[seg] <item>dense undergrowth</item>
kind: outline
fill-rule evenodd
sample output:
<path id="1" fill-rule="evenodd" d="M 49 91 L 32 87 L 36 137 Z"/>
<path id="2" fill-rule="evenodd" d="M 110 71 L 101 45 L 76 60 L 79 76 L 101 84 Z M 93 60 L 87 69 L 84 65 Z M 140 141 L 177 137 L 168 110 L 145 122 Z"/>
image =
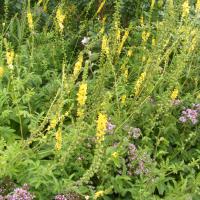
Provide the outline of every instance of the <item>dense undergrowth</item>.
<path id="1" fill-rule="evenodd" d="M 145 1 L 116 0 L 110 1 L 103 0 L 74 1 L 66 0 L 10 1 L 6 0 L 2 3 L 0 19 L 0 162 L 0 200 L 29 200 L 33 199 L 46 200 L 52 199 L 61 200 L 75 199 L 134 200 L 200 200 L 200 123 L 200 1 L 177 1 L 173 0 Z"/>

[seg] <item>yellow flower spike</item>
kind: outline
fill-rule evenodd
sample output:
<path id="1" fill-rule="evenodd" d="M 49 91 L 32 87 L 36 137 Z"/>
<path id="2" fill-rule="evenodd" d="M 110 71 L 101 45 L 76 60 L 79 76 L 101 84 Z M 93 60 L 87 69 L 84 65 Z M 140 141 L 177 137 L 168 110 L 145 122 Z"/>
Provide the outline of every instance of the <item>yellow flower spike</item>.
<path id="1" fill-rule="evenodd" d="M 13 69 L 13 65 L 14 57 L 15 55 L 13 50 L 9 50 L 11 51 L 7 51 L 6 54 L 7 63 L 9 68 L 12 69 Z"/>
<path id="2" fill-rule="evenodd" d="M 100 113 L 99 113 L 97 121 L 97 130 L 96 135 L 97 139 L 97 143 L 102 143 L 100 142 L 104 141 L 104 136 L 106 133 L 107 123 L 108 119 L 107 121 L 107 115 Z"/>
<path id="3" fill-rule="evenodd" d="M 124 105 L 126 101 L 126 97 L 127 99 L 126 95 L 122 95 L 121 98 L 121 104 Z"/>
<path id="4" fill-rule="evenodd" d="M 183 4 L 182 5 L 182 17 L 184 18 L 188 17 L 190 9 L 189 2 L 188 0 L 185 0 Z"/>
<path id="5" fill-rule="evenodd" d="M 55 149 L 58 151 L 60 151 L 62 147 L 62 132 L 61 128 L 59 128 L 56 133 L 55 136 L 56 140 Z"/>
<path id="6" fill-rule="evenodd" d="M 196 5 L 196 12 L 200 12 L 200 0 L 197 0 Z"/>
<path id="7" fill-rule="evenodd" d="M 0 67 L 0 78 L 3 77 L 4 73 L 4 68 L 2 67 Z"/>
<path id="8" fill-rule="evenodd" d="M 176 87 L 171 94 L 171 96 L 170 96 L 172 100 L 175 100 L 177 97 L 179 93 L 179 91 Z"/>
<path id="9" fill-rule="evenodd" d="M 140 93 L 141 87 L 146 77 L 146 72 L 143 72 L 140 76 L 136 82 L 136 84 L 134 88 L 135 94 L 135 96 L 138 96 Z"/>
<path id="10" fill-rule="evenodd" d="M 27 13 L 28 26 L 29 26 L 30 31 L 33 31 L 34 27 L 33 23 L 33 19 L 31 11 L 29 10 Z"/>
<path id="11" fill-rule="evenodd" d="M 119 46 L 118 52 L 119 56 L 121 52 L 125 42 L 127 39 L 129 34 L 129 30 L 126 30 L 123 37 L 122 36 L 122 40 Z"/>
<path id="12" fill-rule="evenodd" d="M 117 41 L 120 41 L 121 35 L 120 29 L 118 27 L 116 30 L 116 37 Z"/>
<path id="13" fill-rule="evenodd" d="M 98 9 L 96 13 L 96 15 L 100 13 L 103 8 L 105 3 L 106 3 L 106 0 L 103 0 Z"/>
<path id="14" fill-rule="evenodd" d="M 104 191 L 99 191 L 97 192 L 96 192 L 94 196 L 94 200 L 98 199 L 98 198 L 103 196 L 104 195 Z"/>
<path id="15" fill-rule="evenodd" d="M 102 52 L 106 54 L 107 56 L 109 54 L 109 50 L 108 39 L 106 35 L 104 35 L 102 39 Z"/>
<path id="16" fill-rule="evenodd" d="M 77 76 L 80 72 L 82 67 L 83 61 L 83 52 L 81 52 L 78 57 L 78 59 L 76 63 L 75 64 L 75 65 L 73 73 L 73 74 L 76 79 Z"/>
<path id="17" fill-rule="evenodd" d="M 64 15 L 62 10 L 61 7 L 59 7 L 56 12 L 56 18 L 59 28 L 60 32 L 63 32 L 64 26 L 64 25 L 63 22 L 64 24 L 65 15 Z"/>
<path id="18" fill-rule="evenodd" d="M 143 31 L 142 34 L 142 40 L 145 44 L 150 36 L 150 33 L 145 31 Z"/>
<path id="19" fill-rule="evenodd" d="M 86 83 L 82 83 L 79 88 L 78 94 L 77 95 L 77 99 L 78 103 L 80 106 L 84 106 L 87 98 L 87 84 Z"/>
<path id="20" fill-rule="evenodd" d="M 84 109 L 82 108 L 78 108 L 77 111 L 77 117 L 81 117 L 80 118 L 84 116 Z"/>
<path id="21" fill-rule="evenodd" d="M 56 127 L 57 123 L 57 120 L 58 119 L 54 118 L 50 121 L 50 124 L 49 129 L 54 129 Z"/>

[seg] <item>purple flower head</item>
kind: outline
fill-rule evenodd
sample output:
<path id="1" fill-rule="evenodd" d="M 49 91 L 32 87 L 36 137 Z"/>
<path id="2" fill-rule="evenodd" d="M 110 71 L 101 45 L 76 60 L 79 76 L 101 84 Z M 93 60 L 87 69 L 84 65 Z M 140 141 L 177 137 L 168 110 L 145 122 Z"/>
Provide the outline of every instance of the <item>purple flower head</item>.
<path id="1" fill-rule="evenodd" d="M 16 188 L 13 193 L 13 194 L 7 196 L 6 199 L 9 200 L 33 200 L 34 198 L 34 197 L 31 193 L 26 190 L 22 188 Z"/>
<path id="2" fill-rule="evenodd" d="M 112 134 L 116 126 L 117 125 L 115 125 L 110 122 L 108 122 L 107 125 L 107 132 L 111 134 Z"/>
<path id="3" fill-rule="evenodd" d="M 188 108 L 182 111 L 182 114 L 180 118 L 179 119 L 180 122 L 184 123 L 188 121 L 188 120 L 192 122 L 192 124 L 196 124 L 198 121 L 199 113 L 200 113 L 198 109 L 199 104 L 198 106 L 198 104 L 193 104 L 193 109 Z"/>
<path id="4" fill-rule="evenodd" d="M 133 144 L 129 144 L 129 151 L 128 152 L 129 156 L 129 160 L 132 161 L 136 159 L 137 157 L 137 149 L 135 145 Z"/>
<path id="5" fill-rule="evenodd" d="M 186 117 L 182 116 L 179 118 L 179 120 L 180 122 L 185 123 L 187 121 Z"/>
<path id="6" fill-rule="evenodd" d="M 0 196 L 0 200 L 4 200 L 4 198 L 1 194 Z"/>
<path id="7" fill-rule="evenodd" d="M 128 132 L 129 136 L 134 137 L 132 138 L 137 139 L 141 136 L 141 132 L 140 128 L 134 128 L 132 126 Z"/>
<path id="8" fill-rule="evenodd" d="M 60 194 L 55 196 L 55 200 L 66 200 L 68 199 L 64 196 L 66 195 L 62 195 Z"/>

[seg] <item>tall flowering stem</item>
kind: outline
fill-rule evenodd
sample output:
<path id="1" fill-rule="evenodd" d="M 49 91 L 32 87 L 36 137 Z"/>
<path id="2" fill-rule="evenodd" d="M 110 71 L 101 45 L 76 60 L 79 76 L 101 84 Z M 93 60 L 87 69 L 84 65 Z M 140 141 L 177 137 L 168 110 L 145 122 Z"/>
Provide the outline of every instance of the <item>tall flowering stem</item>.
<path id="1" fill-rule="evenodd" d="M 104 35 L 102 39 L 102 52 L 107 55 L 109 54 L 109 50 L 108 39 L 106 35 Z"/>
<path id="2" fill-rule="evenodd" d="M 27 15 L 28 24 L 30 31 L 33 31 L 34 27 L 32 14 L 30 10 L 28 10 Z"/>
<path id="3" fill-rule="evenodd" d="M 185 0 L 183 4 L 182 5 L 182 17 L 184 18 L 188 17 L 190 9 L 189 2 L 188 0 Z"/>
<path id="4" fill-rule="evenodd" d="M 56 12 L 56 20 L 59 27 L 59 31 L 62 33 L 64 28 L 64 24 L 65 16 L 63 13 L 63 9 L 62 11 L 61 7 L 59 7 Z"/>
<path id="5" fill-rule="evenodd" d="M 79 90 L 77 94 L 77 98 L 78 106 L 77 116 L 82 117 L 84 114 L 84 108 L 83 108 L 86 102 L 87 96 L 87 84 L 85 83 L 81 83 L 80 87 L 79 85 Z"/>
<path id="6" fill-rule="evenodd" d="M 99 113 L 97 121 L 97 130 L 96 135 L 97 139 L 97 143 L 102 143 L 100 142 L 104 141 L 104 137 L 106 133 L 108 118 L 107 120 L 107 115 L 100 113 Z"/>
<path id="7" fill-rule="evenodd" d="M 58 151 L 60 151 L 62 147 L 62 132 L 61 128 L 58 128 L 58 129 L 55 135 L 56 140 L 55 149 Z"/>
<path id="8" fill-rule="evenodd" d="M 73 73 L 74 79 L 76 79 L 80 72 L 82 67 L 83 61 L 83 52 L 79 52 L 81 53 L 79 54 L 77 62 L 76 61 Z"/>
<path id="9" fill-rule="evenodd" d="M 146 72 L 143 72 L 140 76 L 136 82 L 136 84 L 134 88 L 135 94 L 135 96 L 139 96 L 141 89 L 141 87 L 146 77 Z"/>
<path id="10" fill-rule="evenodd" d="M 13 63 L 15 54 L 13 50 L 7 50 L 6 54 L 6 58 L 8 66 L 10 69 L 13 69 Z"/>

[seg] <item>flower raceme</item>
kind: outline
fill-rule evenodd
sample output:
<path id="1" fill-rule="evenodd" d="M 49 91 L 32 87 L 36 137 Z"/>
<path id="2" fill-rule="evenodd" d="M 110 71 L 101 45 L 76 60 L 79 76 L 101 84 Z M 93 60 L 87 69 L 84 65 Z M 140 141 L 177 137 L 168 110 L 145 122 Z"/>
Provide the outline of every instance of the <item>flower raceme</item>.
<path id="1" fill-rule="evenodd" d="M 106 54 L 107 56 L 109 53 L 109 48 L 108 43 L 108 39 L 106 35 L 104 35 L 102 39 L 102 52 Z"/>
<path id="2" fill-rule="evenodd" d="M 61 128 L 59 128 L 56 133 L 55 136 L 56 140 L 55 149 L 58 151 L 60 151 L 62 147 L 62 132 Z"/>
<path id="3" fill-rule="evenodd" d="M 196 12 L 199 12 L 200 10 L 200 0 L 197 0 L 196 7 Z"/>
<path id="4" fill-rule="evenodd" d="M 97 191 L 94 196 L 94 200 L 98 199 L 98 198 L 103 196 L 104 195 L 104 191 Z"/>
<path id="5" fill-rule="evenodd" d="M 84 106 L 87 98 L 87 84 L 85 83 L 81 83 L 80 87 L 79 88 L 78 94 L 77 95 L 77 99 L 78 103 L 80 106 Z"/>
<path id="6" fill-rule="evenodd" d="M 119 56 L 121 52 L 125 42 L 127 39 L 129 34 L 129 30 L 126 30 L 123 37 L 122 36 L 122 40 L 119 46 L 118 53 Z"/>
<path id="7" fill-rule="evenodd" d="M 33 23 L 33 19 L 31 11 L 29 11 L 28 10 L 27 15 L 28 24 L 30 31 L 33 31 L 34 27 Z"/>
<path id="8" fill-rule="evenodd" d="M 107 115 L 100 113 L 99 113 L 97 121 L 97 130 L 96 135 L 97 139 L 97 143 L 101 143 L 104 139 L 104 135 L 106 134 L 107 126 L 107 121 L 108 123 L 107 116 Z"/>
<path id="9" fill-rule="evenodd" d="M 62 10 L 60 6 L 57 10 L 56 15 L 56 20 L 58 24 L 60 32 L 63 32 L 64 27 L 64 23 L 63 25 L 65 19 L 65 15 L 64 15 Z"/>
<path id="10" fill-rule="evenodd" d="M 174 100 L 177 98 L 179 92 L 177 88 L 175 88 L 171 94 L 171 99 Z"/>
<path id="11" fill-rule="evenodd" d="M 13 67 L 14 55 L 15 55 L 13 50 L 8 51 L 6 52 L 6 56 L 7 62 L 9 69 L 13 69 Z"/>
<path id="12" fill-rule="evenodd" d="M 143 72 L 140 76 L 136 82 L 135 89 L 134 87 L 135 92 L 135 96 L 138 96 L 140 94 L 141 88 L 142 85 L 146 77 L 146 72 Z"/>
<path id="13" fill-rule="evenodd" d="M 76 61 L 73 73 L 74 77 L 76 78 L 80 72 L 82 67 L 83 61 L 83 54 L 81 51 L 80 54 L 79 54 L 77 62 Z"/>
<path id="14" fill-rule="evenodd" d="M 190 9 L 189 2 L 188 0 L 185 0 L 183 4 L 182 5 L 182 17 L 184 18 L 188 16 L 189 14 Z"/>

